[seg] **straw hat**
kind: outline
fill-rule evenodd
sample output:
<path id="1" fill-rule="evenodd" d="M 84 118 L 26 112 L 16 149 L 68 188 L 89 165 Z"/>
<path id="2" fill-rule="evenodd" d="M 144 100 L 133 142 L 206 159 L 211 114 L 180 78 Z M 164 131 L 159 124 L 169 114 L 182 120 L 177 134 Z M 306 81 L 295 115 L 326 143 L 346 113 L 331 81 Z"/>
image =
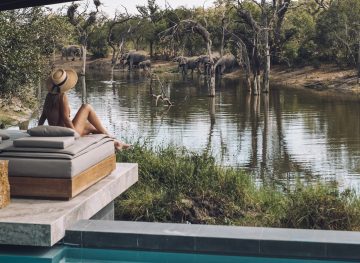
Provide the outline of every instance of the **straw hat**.
<path id="1" fill-rule="evenodd" d="M 47 87 L 49 92 L 54 93 L 63 93 L 67 91 L 75 86 L 78 80 L 78 78 L 77 74 L 74 70 L 70 69 L 65 69 L 60 68 L 56 69 L 51 73 L 47 83 Z"/>

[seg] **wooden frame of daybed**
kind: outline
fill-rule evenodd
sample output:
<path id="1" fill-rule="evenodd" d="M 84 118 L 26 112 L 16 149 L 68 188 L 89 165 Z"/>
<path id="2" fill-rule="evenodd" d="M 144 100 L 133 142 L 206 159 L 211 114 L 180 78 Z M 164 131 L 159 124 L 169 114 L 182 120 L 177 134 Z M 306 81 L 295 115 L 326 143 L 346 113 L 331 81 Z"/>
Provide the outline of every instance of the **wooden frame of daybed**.
<path id="1" fill-rule="evenodd" d="M 71 178 L 66 179 L 54 178 L 32 177 L 9 177 L 10 187 L 10 193 L 12 197 L 31 197 L 45 199 L 55 199 L 68 200 L 74 197 L 111 173 L 116 168 L 116 156 L 113 154 L 100 162 L 77 175 Z"/>

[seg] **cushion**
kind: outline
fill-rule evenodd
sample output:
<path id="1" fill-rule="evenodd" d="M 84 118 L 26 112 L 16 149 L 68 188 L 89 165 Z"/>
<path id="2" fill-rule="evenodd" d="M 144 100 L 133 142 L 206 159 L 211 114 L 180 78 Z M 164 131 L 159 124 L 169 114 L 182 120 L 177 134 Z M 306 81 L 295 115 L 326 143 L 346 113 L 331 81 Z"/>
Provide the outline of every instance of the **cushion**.
<path id="1" fill-rule="evenodd" d="M 75 137 L 69 137 L 71 136 L 63 137 L 33 137 L 29 136 L 31 137 L 27 137 L 16 139 L 12 142 L 15 147 L 32 147 L 49 148 L 64 149 L 74 144 L 75 140 Z"/>
<path id="2" fill-rule="evenodd" d="M 4 131 L 0 131 L 0 136 L 2 140 L 8 140 L 10 138 Z"/>
<path id="3" fill-rule="evenodd" d="M 66 127 L 56 126 L 51 126 L 41 125 L 43 126 L 38 126 L 30 129 L 27 131 L 30 136 L 39 137 L 64 137 L 71 136 L 77 138 L 81 136 L 74 130 Z"/>

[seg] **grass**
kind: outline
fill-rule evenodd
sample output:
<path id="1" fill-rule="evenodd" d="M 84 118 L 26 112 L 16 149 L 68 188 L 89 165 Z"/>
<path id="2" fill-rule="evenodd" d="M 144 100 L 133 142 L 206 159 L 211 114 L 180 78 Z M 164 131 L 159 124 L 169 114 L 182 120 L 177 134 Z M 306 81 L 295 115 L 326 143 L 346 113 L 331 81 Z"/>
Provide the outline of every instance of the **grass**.
<path id="1" fill-rule="evenodd" d="M 143 144 L 136 144 L 132 150 L 120 152 L 117 157 L 118 161 L 127 162 L 137 162 L 139 166 L 139 182 L 117 199 L 115 203 L 115 209 L 116 219 L 121 220 L 160 222 L 169 222 L 253 226 L 346 230 L 360 230 L 360 200 L 352 190 L 339 191 L 335 183 L 318 183 L 314 185 L 307 185 L 297 182 L 293 190 L 286 192 L 277 190 L 269 186 L 258 186 L 248 174 L 240 169 L 227 168 L 217 165 L 214 158 L 206 153 L 195 153 L 182 148 L 171 146 L 159 148 L 149 147 Z"/>

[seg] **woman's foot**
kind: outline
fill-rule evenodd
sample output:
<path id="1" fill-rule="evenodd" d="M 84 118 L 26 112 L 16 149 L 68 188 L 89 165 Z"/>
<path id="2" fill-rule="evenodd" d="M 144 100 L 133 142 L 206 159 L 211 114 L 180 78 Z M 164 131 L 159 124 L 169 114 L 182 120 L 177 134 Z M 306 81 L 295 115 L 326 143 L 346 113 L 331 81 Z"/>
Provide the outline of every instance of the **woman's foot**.
<path id="1" fill-rule="evenodd" d="M 118 151 L 129 149 L 132 145 L 131 144 L 127 144 L 118 140 L 114 140 L 114 142 L 115 150 Z"/>

